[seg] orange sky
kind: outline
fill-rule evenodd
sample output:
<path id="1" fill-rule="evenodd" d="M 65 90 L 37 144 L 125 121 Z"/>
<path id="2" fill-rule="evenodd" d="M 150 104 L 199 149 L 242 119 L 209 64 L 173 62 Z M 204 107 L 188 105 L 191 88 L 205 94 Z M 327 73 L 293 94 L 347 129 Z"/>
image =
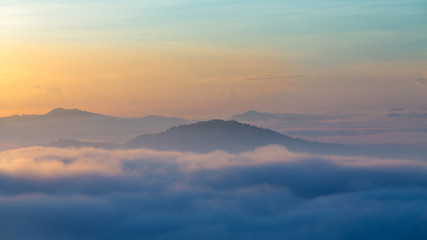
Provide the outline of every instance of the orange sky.
<path id="1" fill-rule="evenodd" d="M 55 107 L 75 108 L 107 114 L 126 116 L 143 116 L 149 114 L 188 117 L 222 117 L 249 110 L 280 112 L 335 111 L 361 111 L 384 110 L 396 107 L 414 110 L 427 107 L 427 81 L 417 81 L 427 77 L 426 33 L 420 30 L 426 27 L 424 4 L 416 1 L 406 6 L 406 15 L 398 15 L 402 6 L 397 0 L 378 8 L 368 2 L 308 6 L 302 2 L 293 4 L 269 0 L 262 3 L 236 1 L 232 3 L 198 4 L 194 1 L 134 1 L 112 2 L 93 1 L 57 2 L 47 1 L 37 4 L 25 0 L 18 2 L 0 2 L 0 115 L 44 113 Z M 396 24 L 404 22 L 410 28 Z"/>

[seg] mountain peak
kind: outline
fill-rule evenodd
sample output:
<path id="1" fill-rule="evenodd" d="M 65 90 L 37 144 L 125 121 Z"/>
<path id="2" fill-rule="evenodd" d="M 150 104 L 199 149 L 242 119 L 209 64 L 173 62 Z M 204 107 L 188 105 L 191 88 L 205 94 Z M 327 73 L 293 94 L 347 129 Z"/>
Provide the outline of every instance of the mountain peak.
<path id="1" fill-rule="evenodd" d="M 75 109 L 56 108 L 54 109 L 53 109 L 46 114 L 46 116 L 51 117 L 76 117 L 95 116 L 99 116 L 99 114 L 92 113 L 90 112 L 84 111 L 74 108 Z"/>
<path id="2" fill-rule="evenodd" d="M 272 118 L 272 114 L 260 112 L 253 110 L 252 110 L 244 113 L 232 116 L 232 119 L 235 119 L 241 121 L 264 121 L 268 120 Z"/>
<path id="3" fill-rule="evenodd" d="M 165 133 L 167 134 L 173 132 L 182 132 L 195 131 L 204 132 L 208 131 L 209 132 L 226 131 L 229 133 L 231 132 L 245 130 L 245 131 L 252 130 L 252 131 L 256 129 L 258 130 L 262 129 L 251 125 L 232 120 L 212 119 L 214 120 L 202 121 L 198 122 L 189 124 L 182 125 L 168 129 Z M 269 131 L 271 130 L 263 129 Z"/>
<path id="4" fill-rule="evenodd" d="M 250 150 L 256 147 L 274 144 L 288 143 L 290 141 L 300 141 L 270 130 L 261 128 L 247 124 L 232 120 L 228 121 L 216 119 L 214 120 L 205 121 L 173 127 L 164 132 L 157 134 L 146 134 L 138 136 L 127 143 L 125 147 L 133 148 L 144 147 L 162 150 L 174 150 L 183 151 L 206 152 L 212 151 L 220 149 L 230 152 L 240 152 Z"/>

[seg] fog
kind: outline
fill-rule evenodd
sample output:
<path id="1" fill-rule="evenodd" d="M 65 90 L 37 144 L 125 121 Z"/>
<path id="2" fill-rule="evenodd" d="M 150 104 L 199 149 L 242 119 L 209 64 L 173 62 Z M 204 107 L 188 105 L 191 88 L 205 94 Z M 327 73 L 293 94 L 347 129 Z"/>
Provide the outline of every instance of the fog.
<path id="1" fill-rule="evenodd" d="M 0 152 L 0 238 L 5 239 L 184 239 L 192 238 L 221 239 L 425 239 L 427 235 L 427 162 L 421 160 L 334 156 L 294 153 L 281 146 L 271 145 L 250 151 L 233 154 L 222 151 L 203 153 L 168 151 L 156 151 L 148 149 L 114 150 L 87 148 L 71 148 L 67 149 L 39 147 L 23 148 Z"/>

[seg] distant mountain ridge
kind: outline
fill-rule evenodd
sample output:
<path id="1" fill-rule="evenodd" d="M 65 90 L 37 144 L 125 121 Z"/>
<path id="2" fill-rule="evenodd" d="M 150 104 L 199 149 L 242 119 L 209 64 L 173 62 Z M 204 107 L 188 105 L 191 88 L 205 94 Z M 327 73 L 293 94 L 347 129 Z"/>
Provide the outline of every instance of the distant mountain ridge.
<path id="1" fill-rule="evenodd" d="M 320 114 L 312 113 L 268 113 L 251 110 L 241 114 L 233 115 L 230 119 L 234 120 L 246 122 L 250 122 L 267 121 L 277 119 L 277 120 L 292 121 L 321 121 L 326 120 L 345 119 L 358 115 L 356 114 L 343 113 L 333 112 Z"/>
<path id="2" fill-rule="evenodd" d="M 136 118 L 128 118 L 104 115 L 76 109 L 55 108 L 47 113 L 39 115 L 17 115 L 0 118 L 0 150 L 7 149 L 6 143 L 17 147 L 37 145 L 46 145 L 61 138 L 66 139 L 77 139 L 85 141 L 94 141 L 125 142 L 136 135 L 146 133 L 159 132 L 169 128 L 191 122 L 185 119 L 165 117 L 154 115 Z M 6 144 L 2 148 L 2 141 Z"/>
<path id="3" fill-rule="evenodd" d="M 50 111 L 46 114 L 43 116 L 50 117 L 66 118 L 73 117 L 94 117 L 107 116 L 105 115 L 99 114 L 81 110 L 75 108 L 73 109 L 56 108 Z"/>
<path id="4" fill-rule="evenodd" d="M 52 147 L 63 148 L 75 147 L 74 148 L 90 147 L 97 148 L 110 149 L 114 149 L 121 148 L 121 144 L 106 142 L 104 142 L 82 141 L 69 139 L 62 139 L 62 138 L 56 141 L 53 141 L 46 146 Z"/>
<path id="5" fill-rule="evenodd" d="M 75 108 L 71 109 L 61 108 L 55 108 L 44 114 L 30 114 L 14 115 L 10 116 L 0 117 L 0 122 L 22 119 L 34 120 L 47 119 L 52 119 L 57 118 L 63 120 L 59 118 L 70 118 L 99 117 L 104 118 L 127 119 L 143 119 L 157 121 L 166 119 L 171 120 L 177 120 L 183 122 L 189 122 L 187 119 L 174 117 L 166 117 L 158 115 L 149 115 L 142 117 L 121 117 L 90 112 L 82 110 Z"/>
<path id="6" fill-rule="evenodd" d="M 68 118 L 89 117 L 95 117 L 106 116 L 108 115 L 104 115 L 90 112 L 77 109 L 76 108 L 72 109 L 58 108 L 56 108 L 51 110 L 45 114 L 24 114 L 18 115 L 18 114 L 10 116 L 0 117 L 0 122 L 17 121 L 21 120 L 22 121 L 26 121 L 43 120 L 59 118 Z"/>

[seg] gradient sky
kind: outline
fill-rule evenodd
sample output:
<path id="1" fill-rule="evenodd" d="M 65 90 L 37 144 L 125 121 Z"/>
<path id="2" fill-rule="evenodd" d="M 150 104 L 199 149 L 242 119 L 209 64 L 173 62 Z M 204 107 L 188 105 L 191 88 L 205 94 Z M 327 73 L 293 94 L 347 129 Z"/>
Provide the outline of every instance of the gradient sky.
<path id="1" fill-rule="evenodd" d="M 219 0 L 84 0 L 2 0 L 0 4 L 0 116 L 27 113 L 44 113 L 55 107 L 79 108 L 90 111 L 123 116 L 141 116 L 149 114 L 189 117 L 203 117 L 224 116 L 253 109 L 273 112 L 376 111 L 399 107 L 414 111 L 427 107 L 427 4 L 426 0 L 369 0 L 349 1 L 325 0 L 321 1 L 307 0 L 235 0 L 231 1 Z"/>

